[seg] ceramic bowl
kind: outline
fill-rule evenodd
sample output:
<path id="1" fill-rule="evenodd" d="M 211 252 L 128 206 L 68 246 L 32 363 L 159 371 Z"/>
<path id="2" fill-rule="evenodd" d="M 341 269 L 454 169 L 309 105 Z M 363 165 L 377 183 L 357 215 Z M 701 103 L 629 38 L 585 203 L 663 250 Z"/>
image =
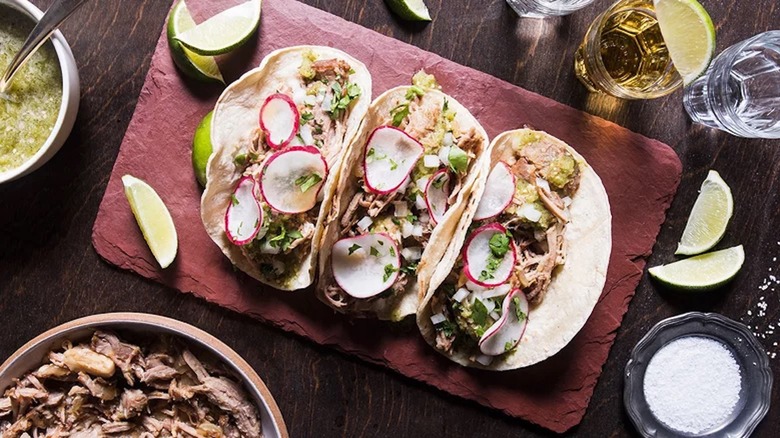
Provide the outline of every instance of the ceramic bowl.
<path id="1" fill-rule="evenodd" d="M 20 377 L 39 366 L 49 351 L 60 348 L 65 339 L 75 343 L 89 338 L 96 329 L 107 329 L 121 334 L 127 332 L 144 335 L 156 335 L 165 334 L 177 336 L 187 343 L 213 355 L 217 359 L 222 360 L 233 373 L 242 380 L 245 389 L 255 402 L 261 417 L 263 438 L 289 438 L 281 413 L 275 401 L 264 383 L 248 363 L 229 347 L 211 335 L 197 328 L 185 323 L 164 317 L 139 313 L 109 313 L 90 316 L 72 321 L 49 330 L 30 341 L 9 357 L 0 367 L 0 395 L 13 383 L 14 379 Z"/>
<path id="2" fill-rule="evenodd" d="M 54 156 L 64 143 L 72 130 L 79 107 L 80 89 L 77 66 L 69 45 L 59 30 L 54 32 L 50 37 L 57 55 L 61 71 L 63 92 L 59 114 L 53 129 L 48 138 L 38 152 L 20 166 L 0 173 L 0 183 L 10 181 L 28 174 L 39 168 Z M 36 22 L 43 16 L 43 12 L 27 0 L 0 0 L 0 5 L 11 7 L 23 13 Z"/>

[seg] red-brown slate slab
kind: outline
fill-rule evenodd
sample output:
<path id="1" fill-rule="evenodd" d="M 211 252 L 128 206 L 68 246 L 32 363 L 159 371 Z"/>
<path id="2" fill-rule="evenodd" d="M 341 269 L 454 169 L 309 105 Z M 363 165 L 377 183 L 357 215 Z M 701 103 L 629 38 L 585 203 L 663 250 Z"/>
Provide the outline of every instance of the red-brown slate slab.
<path id="1" fill-rule="evenodd" d="M 179 76 L 169 55 L 164 32 L 160 38 L 139 101 L 121 148 L 94 226 L 93 243 L 98 253 L 112 264 L 288 331 L 388 368 L 462 398 L 468 399 L 561 433 L 581 422 L 624 314 L 642 274 L 645 263 L 680 180 L 681 164 L 672 148 L 585 113 L 305 5 L 286 0 L 265 0 L 259 36 L 227 61 L 226 76 L 233 80 L 272 50 L 296 44 L 322 44 L 342 49 L 365 62 L 373 75 L 375 96 L 392 87 L 407 83 L 413 73 L 421 68 L 435 74 L 445 89 L 471 110 L 491 136 L 527 124 L 547 131 L 569 143 L 587 159 L 604 181 L 611 202 L 613 218 L 613 247 L 606 287 L 588 323 L 567 347 L 554 357 L 528 369 L 496 373 L 461 368 L 440 356 L 429 348 L 412 326 L 393 327 L 377 321 L 352 321 L 337 315 L 316 300 L 308 290 L 288 294 L 272 290 L 235 271 L 203 229 L 199 213 L 200 192 L 190 164 L 191 137 L 201 117 L 211 109 L 222 88 L 195 84 Z M 163 272 L 157 267 L 138 229 L 124 195 L 120 178 L 127 173 L 146 180 L 156 189 L 171 211 L 179 236 L 179 255 L 173 266 Z M 235 0 L 189 0 L 197 20 L 236 4 Z"/>

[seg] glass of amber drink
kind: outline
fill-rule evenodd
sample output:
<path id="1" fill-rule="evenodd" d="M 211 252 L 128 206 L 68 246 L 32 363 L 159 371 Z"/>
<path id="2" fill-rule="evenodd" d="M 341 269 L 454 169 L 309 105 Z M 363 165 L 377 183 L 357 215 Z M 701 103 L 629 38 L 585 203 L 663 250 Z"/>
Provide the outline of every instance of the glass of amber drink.
<path id="1" fill-rule="evenodd" d="M 591 25 L 581 45 L 575 55 L 575 73 L 579 80 L 592 92 L 601 92 L 623 99 L 651 99 L 666 95 L 681 87 L 684 81 L 674 67 L 655 15 L 652 0 L 619 0 L 597 18 Z"/>

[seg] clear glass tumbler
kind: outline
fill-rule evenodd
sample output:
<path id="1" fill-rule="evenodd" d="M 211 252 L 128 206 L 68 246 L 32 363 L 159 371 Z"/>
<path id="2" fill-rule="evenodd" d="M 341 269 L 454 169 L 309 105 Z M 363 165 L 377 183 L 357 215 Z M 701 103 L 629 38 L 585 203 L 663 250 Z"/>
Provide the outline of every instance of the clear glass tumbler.
<path id="1" fill-rule="evenodd" d="M 685 89 L 684 106 L 693 121 L 711 127 L 723 130 L 737 136 L 749 138 L 780 138 L 780 31 L 776 30 L 760 34 L 728 48 L 715 59 L 705 74 Z"/>
<path id="2" fill-rule="evenodd" d="M 508 4 L 522 17 L 538 18 L 542 18 L 550 16 L 561 16 L 570 14 L 589 5 L 596 0 L 507 0 Z"/>

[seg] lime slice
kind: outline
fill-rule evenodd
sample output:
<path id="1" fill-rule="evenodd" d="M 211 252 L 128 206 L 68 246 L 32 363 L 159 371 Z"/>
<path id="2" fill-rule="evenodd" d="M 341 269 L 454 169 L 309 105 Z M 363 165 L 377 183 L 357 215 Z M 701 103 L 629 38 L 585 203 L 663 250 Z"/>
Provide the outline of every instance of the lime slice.
<path id="1" fill-rule="evenodd" d="M 197 54 L 182 46 L 174 37 L 197 26 L 190 14 L 184 0 L 180 0 L 171 11 L 168 19 L 167 34 L 167 38 L 172 57 L 177 67 L 189 77 L 206 82 L 218 82 L 224 84 L 224 80 L 216 62 L 213 57 L 203 56 Z"/>
<path id="2" fill-rule="evenodd" d="M 428 10 L 423 0 L 386 0 L 386 2 L 392 11 L 397 14 L 401 18 L 406 20 L 421 21 L 432 21 Z"/>
<path id="3" fill-rule="evenodd" d="M 213 111 L 207 114 L 202 120 L 196 129 L 193 140 L 192 163 L 196 178 L 203 188 L 206 186 L 206 167 L 212 152 L 212 145 L 210 137 Z"/>
<path id="4" fill-rule="evenodd" d="M 671 287 L 686 290 L 707 290 L 719 287 L 731 280 L 738 273 L 745 259 L 743 247 L 739 245 L 734 247 L 697 256 L 665 265 L 649 268 L 649 275 L 662 283 Z"/>
<path id="5" fill-rule="evenodd" d="M 698 196 L 695 202 L 682 236 L 676 254 L 689 255 L 696 255 L 708 250 L 715 246 L 723 236 L 729 221 L 733 213 L 733 199 L 730 189 L 717 172 L 711 170 L 702 185 Z"/>
<path id="6" fill-rule="evenodd" d="M 715 46 L 715 28 L 709 15 L 702 5 L 695 0 L 654 0 L 656 15 L 662 35 L 666 44 L 675 67 L 683 79 L 684 84 L 688 85 L 705 72 L 714 54 Z"/>
<path id="7" fill-rule="evenodd" d="M 171 215 L 163 202 L 156 192 L 144 181 L 129 175 L 124 175 L 122 179 L 124 190 L 134 216 L 151 251 L 157 261 L 163 269 L 168 267 L 173 261 L 177 252 L 177 233 Z"/>
<path id="8" fill-rule="evenodd" d="M 210 18 L 197 26 L 174 37 L 185 46 L 200 55 L 217 55 L 226 53 L 238 47 L 248 40 L 259 26 L 261 7 L 261 0 L 251 0 L 226 10 Z"/>

